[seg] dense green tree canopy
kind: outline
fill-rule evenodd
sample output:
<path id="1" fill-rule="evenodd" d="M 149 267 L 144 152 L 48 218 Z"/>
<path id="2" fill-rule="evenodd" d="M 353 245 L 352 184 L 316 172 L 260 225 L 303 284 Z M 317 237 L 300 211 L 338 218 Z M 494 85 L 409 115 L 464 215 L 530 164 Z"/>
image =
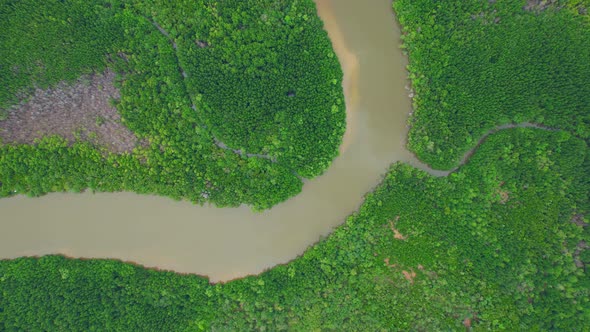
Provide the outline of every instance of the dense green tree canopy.
<path id="1" fill-rule="evenodd" d="M 117 72 L 121 98 L 115 102 L 125 124 L 147 143 L 139 146 L 132 155 L 113 155 L 82 141 L 69 149 L 58 139 L 48 139 L 35 148 L 4 146 L 0 148 L 0 196 L 11 195 L 15 192 L 38 195 L 52 191 L 92 189 L 103 191 L 129 190 L 142 193 L 154 193 L 197 202 L 210 201 L 220 206 L 248 204 L 258 209 L 267 208 L 298 193 L 302 185 L 300 177 L 313 177 L 322 173 L 336 156 L 345 128 L 344 100 L 341 86 L 342 72 L 312 1 L 110 1 L 52 0 L 40 2 L 4 0 L 0 5 L 1 51 L 8 56 L 0 58 L 0 81 L 5 88 L 0 93 L 0 109 L 5 109 L 35 87 L 47 87 L 61 81 L 73 81 L 82 74 L 110 67 Z M 46 178 L 47 163 L 51 163 L 52 176 Z"/>
<path id="2" fill-rule="evenodd" d="M 414 101 L 415 115 L 411 121 L 412 128 L 409 135 L 409 147 L 424 161 L 437 168 L 449 169 L 457 163 L 463 153 L 473 146 L 484 132 L 500 124 L 529 121 L 567 130 L 582 138 L 590 138 L 590 42 L 590 21 L 583 15 L 578 14 L 578 4 L 565 0 L 547 7 L 548 1 L 529 1 L 519 0 L 497 1 L 463 0 L 441 1 L 423 0 L 395 0 L 394 6 L 404 30 L 403 42 L 410 59 L 409 69 L 415 94 Z"/>

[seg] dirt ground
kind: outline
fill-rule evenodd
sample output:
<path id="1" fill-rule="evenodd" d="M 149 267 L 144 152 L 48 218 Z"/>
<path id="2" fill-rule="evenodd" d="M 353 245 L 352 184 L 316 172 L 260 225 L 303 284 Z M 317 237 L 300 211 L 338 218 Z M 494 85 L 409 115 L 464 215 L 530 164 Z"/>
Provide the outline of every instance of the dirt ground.
<path id="1" fill-rule="evenodd" d="M 68 85 L 61 83 L 55 87 L 45 90 L 37 89 L 29 99 L 9 109 L 7 118 L 0 122 L 0 139 L 5 143 L 32 144 L 35 139 L 50 135 L 59 135 L 71 142 L 78 140 L 90 141 L 94 144 L 105 147 L 115 153 L 131 152 L 139 140 L 129 129 L 120 123 L 120 116 L 115 108 L 109 103 L 112 98 L 118 99 L 120 95 L 118 90 L 113 85 L 115 74 L 108 70 L 102 74 L 95 74 L 82 77 L 74 84 Z"/>

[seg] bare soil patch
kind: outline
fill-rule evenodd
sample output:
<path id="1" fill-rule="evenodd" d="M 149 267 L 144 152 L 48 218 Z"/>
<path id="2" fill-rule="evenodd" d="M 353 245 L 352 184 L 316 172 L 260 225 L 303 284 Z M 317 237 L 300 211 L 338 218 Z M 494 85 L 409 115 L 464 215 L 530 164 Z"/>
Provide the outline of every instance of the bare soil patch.
<path id="1" fill-rule="evenodd" d="M 398 240 L 406 240 L 407 237 L 400 233 L 395 227 L 395 222 L 397 222 L 399 220 L 400 216 L 396 216 L 395 221 L 389 221 L 389 227 L 394 234 L 394 238 Z"/>
<path id="2" fill-rule="evenodd" d="M 3 143 L 32 144 L 37 139 L 52 135 L 59 135 L 71 143 L 82 140 L 107 148 L 110 152 L 119 153 L 130 152 L 138 144 L 138 140 L 134 133 L 120 122 L 121 118 L 115 107 L 111 106 L 111 99 L 118 99 L 120 95 L 118 90 L 113 85 L 115 74 L 108 70 L 102 74 L 94 74 L 81 77 L 75 84 L 69 85 L 61 83 L 54 87 L 46 90 L 36 89 L 34 95 L 27 100 L 9 109 L 7 118 L 0 122 L 0 138 Z"/>
<path id="3" fill-rule="evenodd" d="M 390 262 L 390 258 L 386 258 L 385 257 L 384 262 L 387 267 L 394 268 L 398 265 L 396 264 L 391 264 Z"/>
<path id="4" fill-rule="evenodd" d="M 416 277 L 416 273 L 412 270 L 414 269 L 410 269 L 410 271 L 402 270 L 402 274 L 403 274 L 405 279 L 411 283 L 409 284 L 413 284 L 414 282 L 414 278 Z"/>
<path id="5" fill-rule="evenodd" d="M 468 317 L 463 320 L 463 325 L 468 329 L 470 329 L 472 326 L 471 318 Z"/>

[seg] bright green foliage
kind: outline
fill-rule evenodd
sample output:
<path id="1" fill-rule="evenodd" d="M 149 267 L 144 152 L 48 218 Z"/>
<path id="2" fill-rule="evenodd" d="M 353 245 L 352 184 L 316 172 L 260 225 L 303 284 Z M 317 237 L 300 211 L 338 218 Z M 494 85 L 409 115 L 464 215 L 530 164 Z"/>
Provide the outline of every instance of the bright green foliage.
<path id="1" fill-rule="evenodd" d="M 584 142 L 564 132 L 552 132 L 536 129 L 509 129 L 490 136 L 464 168 L 446 178 L 436 178 L 406 165 L 394 165 L 379 187 L 366 197 L 364 205 L 329 237 L 289 264 L 278 266 L 257 277 L 250 277 L 225 284 L 211 285 L 202 277 L 149 270 L 111 260 L 75 260 L 54 256 L 0 261 L 0 330 L 106 330 L 177 331 L 318 330 L 353 331 L 462 330 L 464 318 L 471 318 L 471 324 L 476 330 L 513 331 L 578 330 L 590 320 L 590 280 L 585 269 L 576 267 L 574 259 L 582 259 L 588 268 L 588 254 L 576 254 L 576 246 L 583 240 L 590 242 L 590 230 L 569 222 L 574 214 L 587 215 L 590 190 L 588 148 Z M 403 271 L 417 273 L 412 283 L 404 278 Z M 406 238 L 395 239 L 392 227 Z"/>
<path id="2" fill-rule="evenodd" d="M 341 83 L 342 73 L 312 1 L 113 1 L 49 0 L 43 2 L 2 0 L 0 21 L 3 26 L 0 50 L 9 56 L 0 60 L 0 82 L 9 88 L 0 92 L 0 108 L 13 103 L 17 94 L 24 94 L 34 85 L 45 87 L 63 80 L 70 81 L 83 73 L 103 70 L 107 65 L 117 72 L 122 97 L 115 103 L 126 125 L 148 144 L 138 147 L 131 156 L 114 156 L 89 145 L 80 143 L 68 151 L 59 140 L 46 140 L 39 148 L 0 146 L 0 197 L 20 193 L 37 196 L 52 191 L 70 190 L 73 182 L 77 191 L 86 188 L 103 191 L 123 190 L 164 195 L 199 202 L 211 201 L 219 206 L 251 205 L 256 209 L 268 208 L 300 192 L 302 185 L 301 177 L 313 177 L 322 173 L 337 154 L 345 126 L 345 115 Z M 48 160 L 53 160 L 50 177 L 46 177 Z"/>
<path id="3" fill-rule="evenodd" d="M 0 44 L 0 109 L 4 109 L 18 101 L 18 95 L 28 95 L 28 90 L 36 86 L 45 88 L 60 81 L 73 81 L 84 73 L 105 68 L 105 55 L 108 49 L 121 42 L 122 31 L 113 16 L 114 12 L 107 8 L 108 0 L 88 1 L 81 0 L 59 1 L 23 1 L 1 0 L 0 5 L 0 29 L 1 33 Z"/>
<path id="4" fill-rule="evenodd" d="M 450 169 L 457 163 L 461 155 L 474 145 L 482 134 L 495 126 L 512 122 L 532 122 L 566 130 L 579 137 L 589 139 L 590 132 L 590 26 L 586 16 L 577 14 L 584 1 L 563 1 L 577 10 L 569 10 L 558 4 L 538 10 L 525 11 L 526 0 L 489 1 L 475 0 L 434 1 L 430 0 L 395 0 L 394 7 L 404 30 L 403 42 L 410 59 L 409 70 L 415 92 L 414 102 L 415 114 L 411 121 L 412 128 L 409 137 L 409 147 L 424 161 L 436 168 Z"/>
<path id="5" fill-rule="evenodd" d="M 211 130 L 216 137 L 231 147 L 242 149 L 250 153 L 262 153 L 272 156 L 305 177 L 315 176 L 322 172 L 335 155 L 344 129 L 344 102 L 340 88 L 336 89 L 341 83 L 342 73 L 313 5 L 308 1 L 287 1 L 233 0 L 214 3 L 203 1 L 191 1 L 181 4 L 164 1 L 156 1 L 146 9 L 166 31 L 170 31 L 178 48 L 179 60 L 187 75 L 187 88 L 199 111 L 200 118 Z M 174 29 L 182 17 L 183 30 Z M 193 13 L 188 19 L 184 13 Z"/>

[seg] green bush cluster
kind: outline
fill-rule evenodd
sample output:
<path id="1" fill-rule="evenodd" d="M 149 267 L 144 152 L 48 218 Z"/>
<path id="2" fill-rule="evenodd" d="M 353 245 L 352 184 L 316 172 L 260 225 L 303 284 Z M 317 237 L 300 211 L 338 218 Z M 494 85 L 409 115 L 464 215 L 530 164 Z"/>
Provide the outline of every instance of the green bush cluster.
<path id="1" fill-rule="evenodd" d="M 5 109 L 29 94 L 33 87 L 46 88 L 61 81 L 74 82 L 81 74 L 104 70 L 105 66 L 105 54 L 111 49 L 122 42 L 122 31 L 114 16 L 114 11 L 107 8 L 108 1 L 83 1 L 79 0 L 59 1 L 21 1 L 1 0 L 0 5 L 0 53 L 0 87 L 0 109 Z"/>
<path id="2" fill-rule="evenodd" d="M 115 103 L 125 125 L 135 132 L 143 141 L 130 156 L 111 155 L 97 147 L 81 143 L 64 154 L 62 144 L 48 138 L 37 148 L 0 146 L 0 196 L 22 193 L 34 196 L 57 190 L 68 190 L 70 183 L 78 183 L 77 187 L 95 190 L 123 190 L 164 195 L 200 203 L 210 201 L 219 206 L 251 205 L 256 209 L 268 208 L 300 192 L 302 185 L 301 177 L 313 177 L 322 173 L 336 156 L 345 128 L 345 113 L 341 83 L 343 74 L 311 0 L 299 1 L 111 1 L 49 0 L 42 3 L 26 0 L 1 3 L 0 20 L 5 28 L 0 39 L 0 50 L 10 56 L 0 59 L 0 81 L 8 88 L 0 93 L 0 109 L 11 105 L 35 86 L 46 87 L 61 81 L 72 81 L 82 74 L 110 67 L 117 72 L 121 96 Z M 40 166 L 67 153 L 68 158 L 54 165 L 51 184 L 44 176 L 48 171 Z M 105 175 L 119 179 L 117 184 L 96 186 Z M 105 155 L 97 162 L 83 159 L 90 154 L 94 156 Z M 20 155 L 21 162 L 15 162 L 15 154 Z M 79 167 L 90 163 L 88 171 Z"/>
<path id="3" fill-rule="evenodd" d="M 344 100 L 340 88 L 342 73 L 313 5 L 307 1 L 281 1 L 235 0 L 211 4 L 204 1 L 194 1 L 171 6 L 165 1 L 156 1 L 147 11 L 153 13 L 156 21 L 167 31 L 172 31 L 179 51 L 179 60 L 187 75 L 187 89 L 199 112 L 200 120 L 210 128 L 215 137 L 232 147 L 248 152 L 272 156 L 306 178 L 320 174 L 335 156 L 344 131 Z M 174 30 L 177 19 L 187 12 L 196 13 L 192 18 L 183 19 L 184 30 Z M 161 16 L 161 9 L 167 6 L 171 12 Z"/>
<path id="4" fill-rule="evenodd" d="M 590 320 L 590 279 L 587 274 L 588 255 L 576 251 L 580 243 L 590 241 L 590 230 L 571 222 L 572 216 L 589 213 L 588 148 L 584 142 L 568 133 L 519 128 L 502 131 L 489 137 L 466 165 L 446 178 L 436 178 L 404 164 L 394 165 L 374 192 L 368 194 L 362 207 L 328 238 L 311 248 L 294 261 L 271 269 L 259 276 L 212 285 L 203 277 L 147 269 L 113 260 L 82 260 L 51 256 L 0 261 L 0 330 L 58 330 L 185 331 L 218 330 L 227 331 L 270 330 L 406 331 L 411 330 L 461 330 L 468 318 L 470 326 L 483 330 L 578 330 Z M 396 240 L 394 230 L 398 231 L 404 238 Z M 586 267 L 576 267 L 576 260 L 580 260 Z M 413 281 L 405 280 L 404 271 L 412 277 Z"/>
<path id="5" fill-rule="evenodd" d="M 404 31 L 403 42 L 409 56 L 409 70 L 415 92 L 414 101 L 415 115 L 412 119 L 408 145 L 422 160 L 436 168 L 450 169 L 459 161 L 462 154 L 474 145 L 482 134 L 500 124 L 530 122 L 566 130 L 587 140 L 590 136 L 590 35 L 589 23 L 585 15 L 579 15 L 577 9 L 584 4 L 566 1 L 538 10 L 524 10 L 527 0 L 496 1 L 464 0 L 445 1 L 419 0 L 395 0 L 394 7 Z M 566 9 L 565 2 L 574 10 Z"/>

